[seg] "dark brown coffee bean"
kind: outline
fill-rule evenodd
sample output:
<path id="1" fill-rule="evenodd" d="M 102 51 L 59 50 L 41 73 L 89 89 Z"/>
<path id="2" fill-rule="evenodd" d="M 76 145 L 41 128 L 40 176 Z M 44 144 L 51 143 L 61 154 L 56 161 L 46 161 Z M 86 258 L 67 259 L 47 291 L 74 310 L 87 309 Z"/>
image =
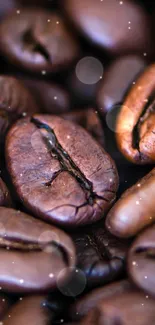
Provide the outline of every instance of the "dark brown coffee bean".
<path id="1" fill-rule="evenodd" d="M 12 200 L 8 189 L 6 185 L 0 177 L 0 206 L 5 206 L 7 207 L 12 206 Z"/>
<path id="2" fill-rule="evenodd" d="M 100 112 L 104 117 L 107 112 L 112 110 L 116 110 L 123 101 L 127 91 L 133 82 L 135 82 L 138 74 L 143 71 L 146 66 L 145 60 L 138 56 L 134 55 L 128 55 L 119 58 L 112 62 L 105 71 L 103 80 L 101 81 L 97 96 L 98 108 Z M 114 118 L 111 113 L 108 117 Z M 108 121 L 112 123 L 114 121 Z M 108 125 L 109 127 L 112 125 Z"/>
<path id="3" fill-rule="evenodd" d="M 88 233 L 74 235 L 73 238 L 76 247 L 77 257 L 77 267 L 84 272 L 87 280 L 87 287 L 90 288 L 96 287 L 113 281 L 123 275 L 123 273 L 125 270 L 125 260 L 129 245 L 128 242 L 119 240 L 114 236 L 109 234 L 103 227 L 98 229 L 94 229 Z"/>
<path id="4" fill-rule="evenodd" d="M 35 102 L 33 98 L 29 92 L 20 81 L 13 77 L 1 76 L 0 77 L 0 141 L 3 141 L 4 137 L 5 134 L 9 126 L 15 121 L 23 116 L 29 115 L 33 114 L 38 111 L 38 109 Z"/>
<path id="5" fill-rule="evenodd" d="M 69 65 L 77 56 L 79 52 L 78 45 L 66 27 L 62 17 L 55 13 L 52 13 L 45 10 L 37 9 L 23 9 L 17 12 L 14 12 L 6 17 L 0 26 L 0 48 L 2 53 L 6 56 L 9 61 L 21 67 L 35 72 L 39 72 L 43 74 L 50 72 L 54 72 Z"/>
<path id="6" fill-rule="evenodd" d="M 68 92 L 57 84 L 51 83 L 45 81 L 41 81 L 29 79 L 23 79 L 23 82 L 26 87 L 28 87 L 29 90 L 35 98 L 36 101 L 42 112 L 52 114 L 59 114 L 70 111 L 70 105 L 71 107 L 70 98 Z"/>
<path id="7" fill-rule="evenodd" d="M 0 286 L 3 291 L 18 293 L 43 292 L 50 291 L 56 288 L 58 279 L 59 282 L 64 282 L 68 277 L 75 262 L 75 256 L 74 247 L 72 241 L 65 233 L 58 229 L 21 212 L 11 209 L 0 207 Z M 64 270 L 63 273 L 60 271 Z"/>
<path id="8" fill-rule="evenodd" d="M 100 144 L 100 145 L 104 147 L 104 133 L 102 125 L 96 110 L 95 112 L 95 110 L 90 108 L 91 109 L 79 110 L 75 111 L 64 114 L 61 116 L 65 119 L 71 121 L 80 125 L 88 131 Z"/>
<path id="9" fill-rule="evenodd" d="M 7 317 L 6 315 L 3 321 L 3 325 L 18 325 L 16 324 L 25 325 L 29 325 L 27 324 L 34 325 L 47 325 L 52 324 L 53 317 L 53 313 L 50 311 L 46 305 L 46 299 L 48 299 L 44 296 L 35 296 L 25 297 L 20 300 L 11 307 L 9 311 Z"/>
<path id="10" fill-rule="evenodd" d="M 112 208 L 108 214 L 106 222 L 107 227 L 111 233 L 117 236 L 122 237 L 128 237 L 136 235 L 142 229 L 153 222 L 154 222 L 155 218 L 155 206 L 154 202 L 155 184 L 155 167 L 153 170 L 141 179 L 134 185 L 123 193 L 121 197 Z"/>
<path id="11" fill-rule="evenodd" d="M 125 293 L 115 297 L 105 300 L 90 313 L 79 325 L 95 325 L 93 324 L 100 325 L 132 325 L 130 324 L 139 325 L 154 325 L 155 321 L 155 310 L 154 312 L 155 301 L 151 298 L 147 299 L 147 298 L 143 293 L 139 292 L 132 292 L 128 293 Z"/>
<path id="12" fill-rule="evenodd" d="M 70 315 L 73 320 L 79 320 L 84 316 L 88 314 L 92 309 L 93 308 L 97 306 L 101 301 L 105 301 L 115 295 L 116 297 L 121 294 L 125 292 L 130 292 L 128 291 L 133 290 L 133 286 L 130 282 L 126 280 L 121 280 L 123 281 L 115 282 L 113 283 L 94 290 L 80 298 L 71 306 L 70 311 Z"/>
<path id="13" fill-rule="evenodd" d="M 134 283 L 149 294 L 155 296 L 155 241 L 155 224 L 140 234 L 133 244 L 129 252 L 128 265 L 129 273 Z M 148 199 L 149 201 L 149 196 Z"/>
<path id="14" fill-rule="evenodd" d="M 144 164 L 151 163 L 155 162 L 155 99 L 154 95 L 155 87 L 155 65 L 150 65 L 146 70 L 140 77 L 136 82 L 136 83 L 131 89 L 127 97 L 122 106 L 116 122 L 116 138 L 119 149 L 126 158 L 132 162 L 138 164 Z"/>
<path id="15" fill-rule="evenodd" d="M 114 162 L 99 144 L 81 127 L 71 122 L 55 116 L 45 115 L 34 115 L 32 119 L 21 120 L 13 126 L 7 137 L 6 150 L 6 157 L 10 174 L 14 185 L 18 194 L 24 205 L 36 215 L 50 222 L 54 222 L 66 226 L 74 226 L 92 223 L 101 218 L 114 201 L 118 185 L 118 177 L 116 168 Z"/>
<path id="16" fill-rule="evenodd" d="M 106 0 L 102 1 L 86 0 L 85 1 L 81 0 L 78 1 L 74 0 L 67 0 L 65 3 L 65 11 L 67 12 L 68 16 L 78 29 L 93 43 L 104 49 L 111 54 L 138 53 L 143 54 L 145 51 L 148 55 L 151 51 L 150 32 L 150 28 L 148 18 L 142 7 L 135 3 L 130 1 L 126 1 L 122 2 L 117 0 Z"/>

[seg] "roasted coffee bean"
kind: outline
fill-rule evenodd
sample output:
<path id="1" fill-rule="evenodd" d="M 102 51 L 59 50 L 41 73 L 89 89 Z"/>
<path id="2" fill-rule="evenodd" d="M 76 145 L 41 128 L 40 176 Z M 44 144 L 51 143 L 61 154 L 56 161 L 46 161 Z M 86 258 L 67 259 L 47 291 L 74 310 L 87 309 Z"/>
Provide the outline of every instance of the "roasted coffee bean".
<path id="1" fill-rule="evenodd" d="M 13 77 L 1 76 L 0 77 L 0 142 L 4 141 L 4 136 L 9 126 L 20 117 L 33 114 L 38 111 L 38 109 L 35 102 L 33 98 L 29 92 L 20 81 Z"/>
<path id="2" fill-rule="evenodd" d="M 49 11 L 38 9 L 23 9 L 18 13 L 14 12 L 6 17 L 0 26 L 0 49 L 4 56 L 6 56 L 9 61 L 23 68 L 44 74 L 58 70 L 67 66 L 77 57 L 79 50 L 77 43 L 66 27 L 62 17 L 55 13 Z"/>
<path id="3" fill-rule="evenodd" d="M 25 297 L 20 300 L 11 307 L 9 311 L 7 316 L 5 317 L 3 321 L 3 325 L 18 325 L 16 324 L 25 325 L 47 325 L 52 324 L 52 321 L 54 317 L 53 313 L 50 311 L 46 305 L 46 296 L 40 296 L 36 295 L 36 296 Z"/>
<path id="4" fill-rule="evenodd" d="M 121 294 L 125 292 L 130 292 L 128 291 L 133 290 L 133 285 L 127 280 L 121 280 L 123 281 L 115 282 L 113 283 L 94 290 L 80 298 L 70 307 L 70 315 L 73 320 L 79 320 L 84 316 L 88 314 L 92 309 L 93 308 L 97 306 L 101 301 L 105 301 L 115 295 L 116 297 Z"/>
<path id="5" fill-rule="evenodd" d="M 24 79 L 23 82 L 35 98 L 35 99 L 37 103 L 40 108 L 41 112 L 52 114 L 56 114 L 58 115 L 69 111 L 71 106 L 70 99 L 68 92 L 57 84 L 51 83 L 44 81 L 35 80 L 29 79 Z"/>
<path id="6" fill-rule="evenodd" d="M 55 289 L 57 285 L 57 278 L 59 278 L 59 283 L 65 281 L 69 276 L 71 271 L 70 267 L 73 267 L 75 262 L 75 255 L 73 243 L 69 237 L 62 231 L 58 229 L 21 212 L 11 209 L 0 207 L 0 287 L 7 292 L 25 293 L 40 292 L 46 292 Z M 61 273 L 62 269 L 65 272 Z"/>
<path id="7" fill-rule="evenodd" d="M 129 253 L 128 264 L 129 273 L 132 279 L 135 283 L 138 286 L 149 294 L 155 296 L 155 225 L 153 225 L 140 234 L 138 238 L 135 241 L 130 249 Z"/>
<path id="8" fill-rule="evenodd" d="M 123 193 L 121 197 L 112 208 L 109 212 L 107 217 L 106 224 L 109 231 L 115 235 L 119 237 L 128 237 L 136 235 L 142 229 L 153 222 L 154 222 L 155 218 L 155 206 L 154 202 L 155 184 L 155 167 L 153 170 L 141 179 L 134 185 Z"/>
<path id="9" fill-rule="evenodd" d="M 114 201 L 118 185 L 118 177 L 116 168 L 114 162 L 99 144 L 81 127 L 71 122 L 55 116 L 45 115 L 35 115 L 30 119 L 21 120 L 13 126 L 8 135 L 6 146 L 6 158 L 10 174 L 15 188 L 24 205 L 33 212 L 33 214 L 50 222 L 54 222 L 66 226 L 74 226 L 92 223 L 101 218 Z"/>
<path id="10" fill-rule="evenodd" d="M 86 0 L 66 0 L 64 10 L 67 12 L 68 16 L 78 29 L 93 43 L 99 46 L 105 50 L 110 54 L 114 54 L 135 53 L 139 52 L 140 54 L 145 53 L 149 54 L 151 49 L 150 32 L 150 26 L 147 15 L 141 6 L 131 1 L 124 1 L 123 3 L 117 0 L 106 0 L 102 1 Z"/>
<path id="11" fill-rule="evenodd" d="M 112 62 L 105 71 L 103 80 L 102 80 L 98 91 L 97 98 L 99 112 L 104 116 L 113 109 L 113 112 L 109 116 L 110 122 L 109 120 L 110 125 L 107 125 L 110 127 L 113 122 L 112 119 L 114 119 L 114 113 L 119 110 L 121 104 L 123 103 L 124 97 L 132 83 L 135 82 L 138 74 L 143 71 L 146 66 L 145 60 L 139 56 L 133 55 L 127 55 L 119 58 Z M 111 130 L 114 131 L 114 129 Z"/>
<path id="12" fill-rule="evenodd" d="M 122 241 L 111 235 L 103 228 L 98 228 L 88 233 L 74 235 L 73 238 L 76 247 L 77 257 L 77 267 L 84 272 L 87 282 L 87 288 L 91 288 L 99 286 L 113 281 L 118 278 L 124 274 L 125 276 L 125 260 L 129 245 L 127 241 Z"/>
<path id="13" fill-rule="evenodd" d="M 130 324 L 139 325 L 154 325 L 155 321 L 155 310 L 154 312 L 155 301 L 151 298 L 147 299 L 146 295 L 140 292 L 131 292 L 129 293 L 125 293 L 118 296 L 111 297 L 110 299 L 105 300 L 101 303 L 90 313 L 88 315 L 79 325 L 95 325 L 93 324 L 100 325 L 132 325 Z"/>
<path id="14" fill-rule="evenodd" d="M 100 145 L 104 147 L 104 133 L 102 125 L 96 110 L 95 112 L 95 110 L 90 108 L 91 109 L 79 110 L 71 112 L 61 115 L 64 119 L 71 121 L 80 125 L 88 131 L 100 144 Z"/>
<path id="15" fill-rule="evenodd" d="M 5 206 L 7 207 L 12 206 L 12 201 L 9 190 L 8 189 L 6 185 L 0 177 L 0 206 Z"/>
<path id="16" fill-rule="evenodd" d="M 116 122 L 116 138 L 119 149 L 126 158 L 132 162 L 138 164 L 144 164 L 151 163 L 155 162 L 155 93 L 155 64 L 149 66 L 136 82 L 136 83 L 131 89 L 127 97 L 122 106 Z"/>

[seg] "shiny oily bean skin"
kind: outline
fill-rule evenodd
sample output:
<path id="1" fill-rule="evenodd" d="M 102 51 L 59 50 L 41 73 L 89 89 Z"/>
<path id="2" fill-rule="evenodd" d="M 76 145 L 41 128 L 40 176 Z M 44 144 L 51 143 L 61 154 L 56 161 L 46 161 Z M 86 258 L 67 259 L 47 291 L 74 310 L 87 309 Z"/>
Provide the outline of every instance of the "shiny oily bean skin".
<path id="1" fill-rule="evenodd" d="M 88 314 L 92 309 L 98 306 L 101 301 L 105 301 L 115 295 L 116 297 L 121 294 L 125 292 L 130 292 L 128 291 L 133 290 L 133 285 L 127 280 L 124 280 L 116 282 L 93 290 L 77 300 L 70 308 L 70 315 L 72 320 L 76 320 L 77 321 Z"/>
<path id="2" fill-rule="evenodd" d="M 113 61 L 104 72 L 104 77 L 100 84 L 100 86 L 97 95 L 97 99 L 98 107 L 99 111 L 104 118 L 107 112 L 111 111 L 112 109 L 116 110 L 123 102 L 125 96 L 129 88 L 136 79 L 138 74 L 143 71 L 146 66 L 146 63 L 144 59 L 137 55 L 125 55 Z"/>
<path id="3" fill-rule="evenodd" d="M 95 110 L 90 108 L 91 109 L 76 110 L 78 111 L 69 112 L 65 114 L 61 115 L 64 119 L 71 121 L 80 125 L 88 131 L 100 144 L 100 145 L 104 147 L 104 131 L 101 122 L 97 113 Z"/>
<path id="4" fill-rule="evenodd" d="M 79 234 L 73 235 L 73 240 L 75 244 L 76 250 L 77 262 L 77 266 L 85 275 L 87 282 L 86 284 L 87 288 L 85 289 L 91 289 L 111 282 L 125 275 L 125 260 L 129 245 L 128 241 L 118 239 L 112 235 L 107 232 L 104 228 L 100 228 L 88 233 Z"/>
<path id="5" fill-rule="evenodd" d="M 27 293 L 48 292 L 54 290 L 57 286 L 57 278 L 59 277 L 60 283 L 66 281 L 71 272 L 69 267 L 73 267 L 75 263 L 75 253 L 73 244 L 69 236 L 59 229 L 49 225 L 30 216 L 22 212 L 8 208 L 0 207 L 0 285 L 5 292 L 22 293 L 26 294 Z M 61 273 L 62 269 L 65 269 L 63 273 L 63 278 Z"/>
<path id="6" fill-rule="evenodd" d="M 136 285 L 147 293 L 155 297 L 155 276 L 154 278 L 155 270 L 155 225 L 153 225 L 141 233 L 134 242 L 129 251 L 128 262 L 128 271 L 131 278 Z"/>
<path id="7" fill-rule="evenodd" d="M 3 325 L 18 325 L 16 324 L 25 325 L 29 325 L 27 324 L 34 325 L 52 325 L 52 321 L 54 317 L 53 313 L 51 313 L 51 312 L 46 305 L 46 296 L 36 295 L 33 296 L 27 297 L 22 298 L 22 300 L 20 300 L 11 307 L 8 313 L 9 314 L 5 316 L 3 321 Z"/>
<path id="8" fill-rule="evenodd" d="M 24 85 L 28 88 L 32 95 L 34 96 L 38 106 L 42 112 L 50 114 L 56 114 L 58 115 L 69 111 L 71 106 L 69 93 L 63 88 L 60 85 L 52 83 L 46 81 L 42 81 L 29 79 L 23 79 L 23 81 Z"/>
<path id="9" fill-rule="evenodd" d="M 134 292 L 125 293 L 120 295 L 116 297 L 115 295 L 106 301 L 105 300 L 102 302 L 90 313 L 88 315 L 79 325 L 95 325 L 93 324 L 100 325 L 129 325 L 133 324 L 138 325 L 154 325 L 155 321 L 155 312 L 154 308 L 155 304 L 155 300 L 150 297 L 147 299 L 145 294 L 138 292 L 132 291 Z"/>
<path id="10" fill-rule="evenodd" d="M 141 179 L 134 185 L 130 188 L 125 191 L 121 197 L 115 204 L 109 212 L 106 221 L 106 225 L 109 231 L 115 235 L 119 237 L 129 237 L 134 236 L 140 231 L 155 220 L 155 206 L 154 202 L 155 184 L 155 168 Z"/>
<path id="11" fill-rule="evenodd" d="M 155 90 L 155 63 L 146 69 L 138 79 L 135 84 L 131 89 L 126 98 L 122 106 L 116 122 L 116 139 L 118 147 L 122 154 L 130 161 L 136 164 L 146 164 L 155 162 L 155 98 L 154 94 Z"/>
<path id="12" fill-rule="evenodd" d="M 84 36 L 88 38 L 91 42 L 103 49 L 109 54 L 117 55 L 133 53 L 145 53 L 150 54 L 151 50 L 150 33 L 150 24 L 147 15 L 142 7 L 130 1 L 124 1 L 122 6 L 120 1 L 114 0 L 95 1 L 93 0 L 78 0 L 80 1 L 72 0 L 66 0 L 64 9 L 68 16 L 71 20 Z"/>
<path id="13" fill-rule="evenodd" d="M 1 177 L 0 179 L 0 206 L 2 206 L 11 207 L 13 203 L 12 204 L 12 200 L 10 194 L 10 193 L 6 185 L 3 181 Z"/>
<path id="14" fill-rule="evenodd" d="M 0 75 L 0 80 L 0 141 L 3 141 L 7 130 L 10 125 L 19 118 L 23 117 L 22 116 L 34 114 L 34 113 L 39 111 L 36 104 L 33 98 L 29 92 L 20 81 L 13 77 L 5 76 Z"/>
<path id="15" fill-rule="evenodd" d="M 16 11 L 6 17 L 0 25 L 0 49 L 3 55 L 11 62 L 19 67 L 24 68 L 33 72 L 41 72 L 45 74 L 49 72 L 54 72 L 69 65 L 77 57 L 79 50 L 77 43 L 66 27 L 62 17 L 55 13 L 48 11 L 35 8 L 31 9 L 22 9 L 18 15 Z"/>
<path id="16" fill-rule="evenodd" d="M 116 168 L 114 163 L 110 157 L 98 143 L 81 127 L 71 122 L 56 116 L 44 115 L 35 115 L 30 119 L 21 120 L 14 125 L 8 134 L 6 144 L 6 156 L 7 166 L 15 188 L 22 202 L 34 215 L 50 222 L 66 226 L 74 226 L 92 223 L 101 218 L 114 201 L 118 185 L 118 177 Z"/>

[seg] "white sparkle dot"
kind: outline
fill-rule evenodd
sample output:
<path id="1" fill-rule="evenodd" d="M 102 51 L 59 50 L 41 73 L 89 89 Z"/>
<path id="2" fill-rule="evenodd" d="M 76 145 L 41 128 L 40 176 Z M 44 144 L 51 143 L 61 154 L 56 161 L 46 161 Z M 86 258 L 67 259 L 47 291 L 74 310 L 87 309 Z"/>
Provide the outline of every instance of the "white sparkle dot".
<path id="1" fill-rule="evenodd" d="M 110 177 L 109 181 L 112 182 L 112 179 Z"/>
<path id="2" fill-rule="evenodd" d="M 27 116 L 27 113 L 25 112 L 22 113 L 23 116 Z"/>
<path id="3" fill-rule="evenodd" d="M 39 160 L 41 160 L 41 157 L 39 157 Z"/>
<path id="4" fill-rule="evenodd" d="M 11 316 L 12 315 L 8 315 L 9 319 Z"/>
<path id="5" fill-rule="evenodd" d="M 57 100 L 57 96 L 54 96 L 54 100 Z"/>
<path id="6" fill-rule="evenodd" d="M 5 302 L 5 299 L 2 299 L 3 302 Z"/>
<path id="7" fill-rule="evenodd" d="M 144 56 L 147 56 L 147 53 L 143 53 Z"/>
<path id="8" fill-rule="evenodd" d="M 140 187 L 142 185 L 139 183 L 138 182 L 137 187 Z"/>
<path id="9" fill-rule="evenodd" d="M 62 319 L 59 321 L 62 323 L 65 321 Z"/>
<path id="10" fill-rule="evenodd" d="M 48 19 L 47 22 L 50 22 L 52 20 Z"/>
<path id="11" fill-rule="evenodd" d="M 136 262 L 134 261 L 133 260 L 132 265 L 136 265 Z"/>
<path id="12" fill-rule="evenodd" d="M 128 29 L 130 30 L 131 28 L 129 25 Z"/>
<path id="13" fill-rule="evenodd" d="M 129 24 L 131 24 L 130 20 L 128 23 Z"/>
<path id="14" fill-rule="evenodd" d="M 146 102 L 147 104 L 148 100 L 147 98 L 143 100 L 145 101 L 143 102 Z"/>
<path id="15" fill-rule="evenodd" d="M 23 175 L 21 172 L 20 176 L 22 177 Z"/>
<path id="16" fill-rule="evenodd" d="M 59 21 L 57 21 L 56 24 L 59 24 Z"/>
<path id="17" fill-rule="evenodd" d="M 46 71 L 44 70 L 43 69 L 41 73 L 43 74 L 41 75 L 46 75 Z"/>
<path id="18" fill-rule="evenodd" d="M 152 220 L 152 217 L 150 217 L 150 220 Z"/>
<path id="19" fill-rule="evenodd" d="M 144 306 L 144 304 L 141 305 Z"/>
<path id="20" fill-rule="evenodd" d="M 123 5 L 123 1 L 118 2 L 121 4 L 119 5 Z"/>
<path id="21" fill-rule="evenodd" d="M 102 79 L 102 76 L 100 76 L 100 79 Z"/>
<path id="22" fill-rule="evenodd" d="M 3 325 L 3 322 L 0 322 L 0 325 Z"/>
<path id="23" fill-rule="evenodd" d="M 136 205 L 139 205 L 139 201 L 136 201 Z"/>
<path id="24" fill-rule="evenodd" d="M 19 281 L 21 284 L 25 282 L 24 281 L 23 279 L 19 279 L 21 280 Z"/>
<path id="25" fill-rule="evenodd" d="M 135 85 L 135 82 L 132 83 Z"/>
<path id="26" fill-rule="evenodd" d="M 78 273 L 78 270 L 76 270 L 76 273 Z"/>
<path id="27" fill-rule="evenodd" d="M 145 276 L 145 279 L 147 279 L 147 276 Z"/>
<path id="28" fill-rule="evenodd" d="M 70 135 L 67 135 L 67 139 L 70 139 Z"/>
<path id="29" fill-rule="evenodd" d="M 139 85 L 138 90 L 141 90 L 143 88 L 140 86 Z"/>
<path id="30" fill-rule="evenodd" d="M 0 290 L 2 290 L 2 287 L 0 287 Z"/>
<path id="31" fill-rule="evenodd" d="M 50 273 L 49 276 L 51 278 L 55 277 L 54 276 L 53 273 Z"/>
<path id="32" fill-rule="evenodd" d="M 148 297 L 150 296 L 146 296 L 146 299 L 150 298 Z"/>
<path id="33" fill-rule="evenodd" d="M 24 299 L 21 297 L 18 299 L 21 301 Z"/>
<path id="34" fill-rule="evenodd" d="M 19 14 L 20 14 L 20 10 L 17 10 L 16 13 Z"/>

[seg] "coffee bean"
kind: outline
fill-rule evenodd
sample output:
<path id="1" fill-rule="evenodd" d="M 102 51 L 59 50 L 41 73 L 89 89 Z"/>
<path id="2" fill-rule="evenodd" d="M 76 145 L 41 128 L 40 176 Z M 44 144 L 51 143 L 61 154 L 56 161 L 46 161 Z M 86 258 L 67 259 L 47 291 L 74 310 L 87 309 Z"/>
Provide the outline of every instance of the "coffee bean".
<path id="1" fill-rule="evenodd" d="M 155 301 L 151 298 L 147 299 L 145 294 L 138 292 L 132 292 L 128 293 L 125 293 L 118 296 L 114 296 L 106 301 L 105 300 L 90 313 L 88 315 L 79 325 L 88 325 L 93 324 L 100 325 L 104 324 L 111 325 L 129 325 L 133 324 L 138 325 L 147 325 L 145 324 L 153 325 L 155 322 L 155 316 L 154 307 Z"/>
<path id="2" fill-rule="evenodd" d="M 153 222 L 154 222 L 155 216 L 154 194 L 155 188 L 155 167 L 153 170 L 141 179 L 134 185 L 123 193 L 121 197 L 112 208 L 108 214 L 106 222 L 107 227 L 111 233 L 117 236 L 122 237 L 128 237 L 136 235 L 142 229 Z"/>
<path id="3" fill-rule="evenodd" d="M 151 50 L 150 31 L 150 27 L 147 15 L 141 6 L 133 2 L 129 1 L 106 0 L 102 1 L 86 0 L 66 0 L 64 11 L 68 13 L 68 16 L 81 33 L 83 33 L 91 42 L 107 51 L 110 54 L 120 55 L 126 53 L 145 53 L 150 54 Z"/>
<path id="4" fill-rule="evenodd" d="M 95 110 L 90 108 L 91 109 L 79 110 L 73 112 L 69 112 L 62 115 L 61 116 L 65 119 L 71 121 L 80 125 L 88 131 L 100 144 L 100 145 L 104 147 L 104 133 L 103 128 L 96 110 L 95 112 Z"/>
<path id="5" fill-rule="evenodd" d="M 16 324 L 25 325 L 29 324 L 38 325 L 48 325 L 53 320 L 54 316 L 50 311 L 46 305 L 46 296 L 42 296 L 36 295 L 37 296 L 24 297 L 20 300 L 11 307 L 8 313 L 5 317 L 3 321 L 3 325 L 18 325 Z"/>
<path id="6" fill-rule="evenodd" d="M 62 113 L 68 112 L 70 109 L 71 104 L 69 95 L 67 91 L 57 84 L 51 83 L 44 81 L 35 80 L 29 79 L 23 79 L 24 84 L 29 90 L 35 98 L 35 99 L 37 103 L 38 107 L 40 107 L 41 112 L 52 114 L 56 114 L 58 115 Z"/>
<path id="7" fill-rule="evenodd" d="M 101 301 L 105 301 L 110 298 L 114 296 L 114 295 L 117 296 L 125 292 L 130 292 L 128 291 L 133 290 L 133 285 L 127 280 L 121 280 L 123 281 L 115 282 L 113 283 L 93 290 L 82 297 L 81 297 L 76 301 L 73 304 L 70 308 L 70 315 L 72 319 L 77 321 L 81 319 L 83 316 L 88 315 L 88 314 L 93 308 L 98 306 Z"/>
<path id="8" fill-rule="evenodd" d="M 97 96 L 98 107 L 99 111 L 103 117 L 105 116 L 107 122 L 108 115 L 106 116 L 107 113 L 109 113 L 109 118 L 113 119 L 112 113 L 110 113 L 112 109 L 115 110 L 123 103 L 124 98 L 126 94 L 133 82 L 135 82 L 138 74 L 143 71 L 146 66 L 145 60 L 139 56 L 133 55 L 127 55 L 119 58 L 112 62 L 105 71 L 103 80 L 101 81 Z M 114 121 L 110 121 L 110 125 L 107 126 L 111 129 L 111 125 Z M 114 129 L 111 130 L 114 131 Z"/>
<path id="9" fill-rule="evenodd" d="M 136 83 L 131 89 L 127 97 L 122 106 L 116 122 L 116 138 L 119 149 L 126 158 L 132 162 L 138 164 L 146 164 L 155 162 L 155 100 L 154 96 L 155 84 L 155 65 L 150 65 L 146 70 L 139 78 Z"/>
<path id="10" fill-rule="evenodd" d="M 54 222 L 66 226 L 74 226 L 92 223 L 101 218 L 114 201 L 118 185 L 118 177 L 116 168 L 114 163 L 110 157 L 98 143 L 81 127 L 71 122 L 55 116 L 45 115 L 34 115 L 32 119 L 21 120 L 13 126 L 7 137 L 6 150 L 6 159 L 8 163 L 8 168 L 14 185 L 18 194 L 24 205 L 36 215 L 50 222 Z"/>
<path id="11" fill-rule="evenodd" d="M 4 76 L 0 76 L 0 141 L 2 142 L 4 139 L 4 137 L 9 126 L 15 121 L 19 118 L 23 116 L 30 115 L 38 111 L 37 105 L 36 104 L 33 98 L 29 92 L 20 81 L 13 77 Z"/>
<path id="12" fill-rule="evenodd" d="M 70 238 L 63 232 L 57 228 L 53 227 L 19 211 L 2 207 L 0 207 L 0 248 L 1 246 L 0 255 L 0 287 L 2 287 L 3 291 L 20 293 L 45 292 L 55 289 L 57 285 L 57 278 L 60 272 L 65 268 L 65 271 L 61 280 L 63 283 L 67 279 L 70 273 L 70 267 L 74 266 L 75 258 L 74 247 Z"/>
<path id="13" fill-rule="evenodd" d="M 127 241 L 122 241 L 111 235 L 103 228 L 92 229 L 94 230 L 87 233 L 79 234 L 74 235 L 73 238 L 76 247 L 77 257 L 77 267 L 84 272 L 87 280 L 87 288 L 91 288 L 99 286 L 111 282 L 125 274 L 125 260 L 129 245 Z"/>
<path id="14" fill-rule="evenodd" d="M 132 279 L 135 283 L 138 286 L 149 294 L 155 296 L 155 276 L 154 278 L 155 270 L 155 225 L 154 225 L 142 232 L 135 241 L 130 249 L 129 253 L 128 264 L 129 273 Z"/>
<path id="15" fill-rule="evenodd" d="M 8 189 L 6 185 L 0 177 L 0 206 L 5 206 L 7 207 L 12 206 L 12 201 L 9 190 Z"/>
<path id="16" fill-rule="evenodd" d="M 0 26 L 0 48 L 4 56 L 6 56 L 9 61 L 18 66 L 34 72 L 39 72 L 44 75 L 49 72 L 54 72 L 69 65 L 78 56 L 79 50 L 78 45 L 66 27 L 64 22 L 61 16 L 55 13 L 49 11 L 38 9 L 26 9 L 22 8 L 19 12 L 14 12 L 6 17 Z"/>

